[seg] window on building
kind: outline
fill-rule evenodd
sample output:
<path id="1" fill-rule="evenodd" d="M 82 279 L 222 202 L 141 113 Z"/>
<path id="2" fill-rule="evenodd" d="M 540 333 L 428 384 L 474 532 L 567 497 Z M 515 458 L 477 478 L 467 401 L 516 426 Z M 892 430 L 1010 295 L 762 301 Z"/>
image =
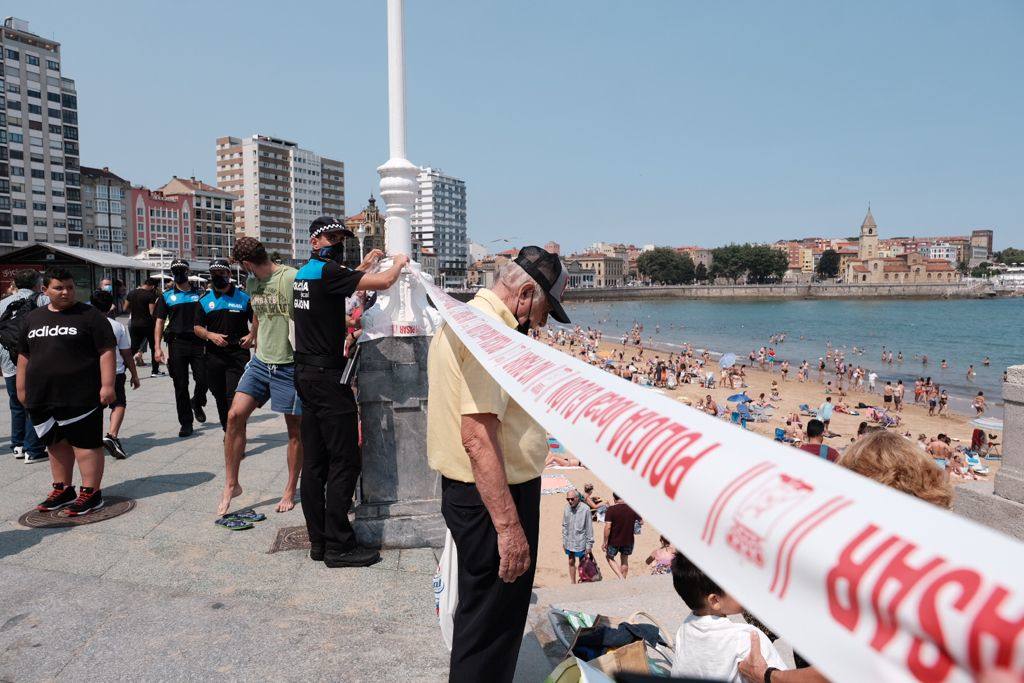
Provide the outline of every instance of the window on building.
<path id="1" fill-rule="evenodd" d="M 7 59 L 10 59 L 14 61 L 20 61 L 20 54 L 17 50 L 7 49 L 6 54 Z"/>
<path id="2" fill-rule="evenodd" d="M 47 60 L 47 68 L 53 70 L 59 70 L 60 66 L 58 62 L 53 60 Z"/>
<path id="3" fill-rule="evenodd" d="M 40 61 L 38 57 L 34 55 L 28 54 L 26 56 L 27 62 L 29 65 L 38 66 L 40 65 Z"/>

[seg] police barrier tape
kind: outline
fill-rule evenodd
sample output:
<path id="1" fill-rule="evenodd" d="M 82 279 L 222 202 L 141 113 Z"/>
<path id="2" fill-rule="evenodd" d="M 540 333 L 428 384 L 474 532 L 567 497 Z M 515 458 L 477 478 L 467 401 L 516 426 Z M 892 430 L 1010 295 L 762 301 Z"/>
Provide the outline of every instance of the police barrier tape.
<path id="1" fill-rule="evenodd" d="M 1024 544 L 810 455 L 772 441 L 687 407 L 655 391 L 622 380 L 512 330 L 474 308 L 455 300 L 425 279 L 427 293 L 456 335 L 517 403 L 741 603 L 789 641 L 827 676 L 836 681 L 967 681 L 994 667 L 1024 673 Z"/>

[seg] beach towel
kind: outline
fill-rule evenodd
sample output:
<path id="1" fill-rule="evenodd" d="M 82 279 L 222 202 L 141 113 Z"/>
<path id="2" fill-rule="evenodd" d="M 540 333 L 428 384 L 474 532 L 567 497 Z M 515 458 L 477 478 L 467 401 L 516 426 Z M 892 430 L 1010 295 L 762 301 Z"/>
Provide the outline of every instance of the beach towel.
<path id="1" fill-rule="evenodd" d="M 554 474 L 542 474 L 542 495 L 563 494 L 576 488 L 567 478 L 562 475 Z"/>

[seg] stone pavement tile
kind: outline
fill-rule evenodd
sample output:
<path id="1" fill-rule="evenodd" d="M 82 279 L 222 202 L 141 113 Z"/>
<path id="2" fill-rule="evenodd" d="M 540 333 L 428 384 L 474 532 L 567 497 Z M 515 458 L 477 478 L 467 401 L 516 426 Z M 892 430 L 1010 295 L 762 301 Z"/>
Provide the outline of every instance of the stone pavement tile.
<path id="1" fill-rule="evenodd" d="M 192 590 L 204 568 L 215 554 L 215 550 L 198 544 L 187 544 L 164 538 L 147 538 L 126 550 L 101 576 L 105 579 L 134 583 L 174 590 Z"/>
<path id="2" fill-rule="evenodd" d="M 147 536 L 171 514 L 172 510 L 163 505 L 156 504 L 152 499 L 144 498 L 136 502 L 136 506 L 133 510 L 108 520 L 97 522 L 87 525 L 88 530 L 95 533 L 132 538 L 142 538 Z"/>
<path id="3" fill-rule="evenodd" d="M 38 467 L 43 465 L 27 464 L 21 460 L 16 459 L 12 456 L 8 456 L 6 451 L 0 449 L 0 486 L 11 484 L 27 476 Z"/>
<path id="4" fill-rule="evenodd" d="M 262 522 L 256 522 L 251 530 L 233 531 L 215 524 L 217 516 L 208 512 L 198 512 L 180 508 L 166 516 L 162 521 L 150 534 L 150 538 L 176 542 L 201 544 L 215 551 L 226 550 L 248 553 L 268 553 L 279 528 L 272 525 L 269 519 Z"/>
<path id="5" fill-rule="evenodd" d="M 427 574 L 432 577 L 437 571 L 439 560 L 432 549 L 427 548 L 425 549 L 404 549 L 399 552 L 398 570 L 400 571 L 423 574 Z"/>
<path id="6" fill-rule="evenodd" d="M 133 547 L 142 541 L 124 536 L 102 534 L 89 530 L 87 526 L 53 529 L 28 529 L 24 531 L 40 535 L 36 543 L 3 560 L 25 566 L 80 575 L 99 576 L 116 563 Z"/>
<path id="7" fill-rule="evenodd" d="M 0 520 L 16 522 L 22 515 L 33 509 L 35 505 L 48 495 L 50 484 L 41 482 L 37 491 L 33 494 L 29 492 L 21 492 L 17 495 L 0 495 Z"/>

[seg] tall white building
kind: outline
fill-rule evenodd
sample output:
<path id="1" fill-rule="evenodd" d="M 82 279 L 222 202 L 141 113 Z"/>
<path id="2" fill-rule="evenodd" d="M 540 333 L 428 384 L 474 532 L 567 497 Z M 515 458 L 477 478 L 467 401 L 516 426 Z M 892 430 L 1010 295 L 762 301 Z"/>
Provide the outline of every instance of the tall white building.
<path id="1" fill-rule="evenodd" d="M 425 251 L 430 249 L 437 259 L 439 277 L 442 285 L 451 288 L 462 288 L 466 286 L 466 278 L 468 251 L 467 244 L 468 239 L 466 213 L 466 186 L 464 181 L 445 174 L 438 169 L 423 166 L 418 177 L 419 187 L 411 228 L 414 241 L 418 242 Z"/>
<path id="2" fill-rule="evenodd" d="M 306 261 L 310 255 L 308 226 L 317 216 L 330 215 L 342 222 L 345 217 L 344 194 L 344 164 L 299 147 L 294 142 L 262 135 L 254 135 L 248 138 L 222 137 L 216 142 L 217 188 L 235 195 L 234 210 L 235 234 L 254 237 L 263 242 L 267 249 L 295 262 Z"/>
<path id="3" fill-rule="evenodd" d="M 74 80 L 62 76 L 60 44 L 30 32 L 28 22 L 8 16 L 0 30 L 0 57 L 4 65 L 0 77 L 0 251 L 8 251 L 36 242 L 45 241 L 83 247 L 83 231 L 77 98 Z"/>

